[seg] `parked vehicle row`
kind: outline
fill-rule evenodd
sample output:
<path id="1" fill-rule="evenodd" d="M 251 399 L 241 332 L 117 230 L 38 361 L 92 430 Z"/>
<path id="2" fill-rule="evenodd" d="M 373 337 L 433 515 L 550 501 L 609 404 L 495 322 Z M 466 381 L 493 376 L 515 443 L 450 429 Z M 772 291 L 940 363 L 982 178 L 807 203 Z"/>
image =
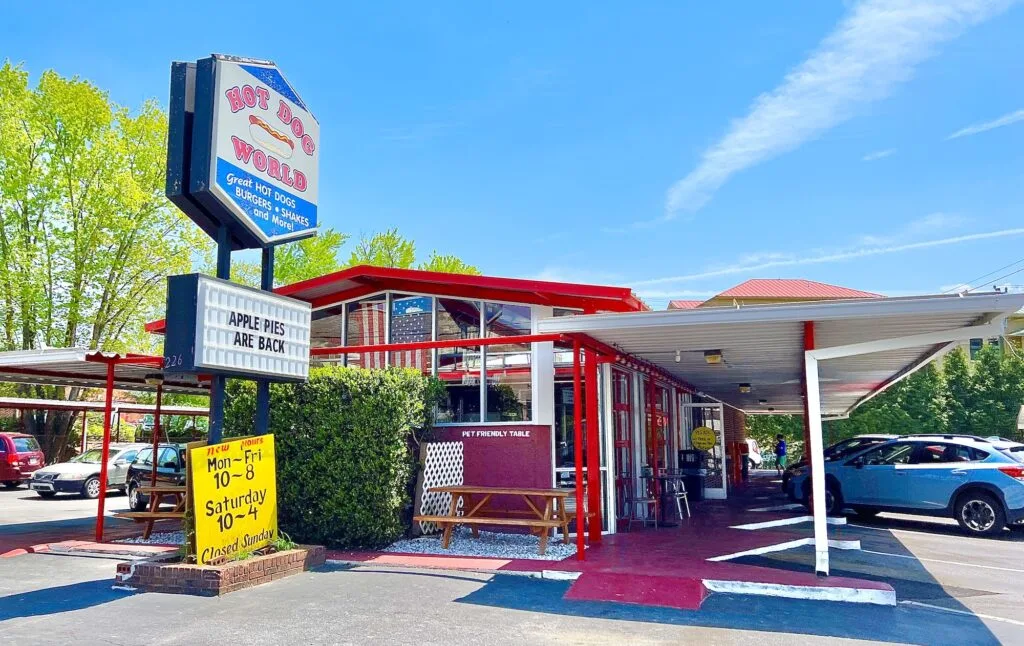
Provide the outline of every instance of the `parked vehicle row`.
<path id="1" fill-rule="evenodd" d="M 834 450 L 825 463 L 826 512 L 835 516 L 848 507 L 859 515 L 869 517 L 884 511 L 924 515 L 952 517 L 969 534 L 985 536 L 999 533 L 1006 527 L 1024 523 L 1024 444 L 962 435 L 914 435 L 893 438 L 849 452 Z M 786 484 L 787 494 L 806 503 L 810 499 L 811 484 L 808 464 L 794 467 Z"/>

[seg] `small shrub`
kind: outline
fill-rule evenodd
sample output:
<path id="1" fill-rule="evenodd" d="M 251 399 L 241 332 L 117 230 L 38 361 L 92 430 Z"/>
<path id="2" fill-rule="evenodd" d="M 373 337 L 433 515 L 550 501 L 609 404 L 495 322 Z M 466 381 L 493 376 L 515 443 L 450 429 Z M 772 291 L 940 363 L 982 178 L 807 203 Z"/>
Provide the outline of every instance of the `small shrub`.
<path id="1" fill-rule="evenodd" d="M 413 447 L 429 429 L 432 412 L 444 390 L 440 383 L 411 369 L 368 370 L 330 366 L 311 369 L 309 381 L 297 384 L 274 384 L 271 389 L 270 431 L 275 434 L 279 527 L 299 542 L 339 548 L 379 548 L 402 536 L 409 522 L 416 464 Z M 255 383 L 243 381 L 230 381 L 225 420 L 225 436 L 251 435 L 255 405 Z"/>

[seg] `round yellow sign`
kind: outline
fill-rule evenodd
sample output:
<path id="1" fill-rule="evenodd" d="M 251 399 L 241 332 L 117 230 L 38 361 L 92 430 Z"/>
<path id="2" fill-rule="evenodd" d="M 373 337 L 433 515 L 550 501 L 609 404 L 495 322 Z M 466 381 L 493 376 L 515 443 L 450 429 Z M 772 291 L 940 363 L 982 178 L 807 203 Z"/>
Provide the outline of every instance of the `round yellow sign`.
<path id="1" fill-rule="evenodd" d="M 700 426 L 692 430 L 690 438 L 693 448 L 704 451 L 711 450 L 715 445 L 717 441 L 717 437 L 715 431 L 708 427 L 704 426 Z"/>

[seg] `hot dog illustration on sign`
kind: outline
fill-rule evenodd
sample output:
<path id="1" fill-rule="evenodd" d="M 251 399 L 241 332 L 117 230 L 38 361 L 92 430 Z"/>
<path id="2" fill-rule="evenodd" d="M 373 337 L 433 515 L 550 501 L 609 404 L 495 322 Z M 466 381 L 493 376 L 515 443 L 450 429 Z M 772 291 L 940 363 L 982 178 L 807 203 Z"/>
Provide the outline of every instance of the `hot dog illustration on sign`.
<path id="1" fill-rule="evenodd" d="M 264 242 L 277 242 L 309 235 L 317 225 L 319 124 L 274 64 L 216 58 L 213 147 L 215 159 L 211 165 L 211 189 L 246 226 Z"/>

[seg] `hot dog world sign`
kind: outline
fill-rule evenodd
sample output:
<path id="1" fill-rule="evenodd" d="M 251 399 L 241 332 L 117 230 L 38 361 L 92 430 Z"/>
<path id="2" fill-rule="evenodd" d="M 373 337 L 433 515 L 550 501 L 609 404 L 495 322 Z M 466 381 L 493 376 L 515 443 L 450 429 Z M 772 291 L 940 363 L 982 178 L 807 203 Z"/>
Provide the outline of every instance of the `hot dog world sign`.
<path id="1" fill-rule="evenodd" d="M 309 235 L 317 226 L 319 147 L 319 124 L 302 100 L 273 63 L 242 62 L 222 57 L 214 57 L 214 91 L 209 185 L 212 192 L 263 242 L 277 242 Z"/>

